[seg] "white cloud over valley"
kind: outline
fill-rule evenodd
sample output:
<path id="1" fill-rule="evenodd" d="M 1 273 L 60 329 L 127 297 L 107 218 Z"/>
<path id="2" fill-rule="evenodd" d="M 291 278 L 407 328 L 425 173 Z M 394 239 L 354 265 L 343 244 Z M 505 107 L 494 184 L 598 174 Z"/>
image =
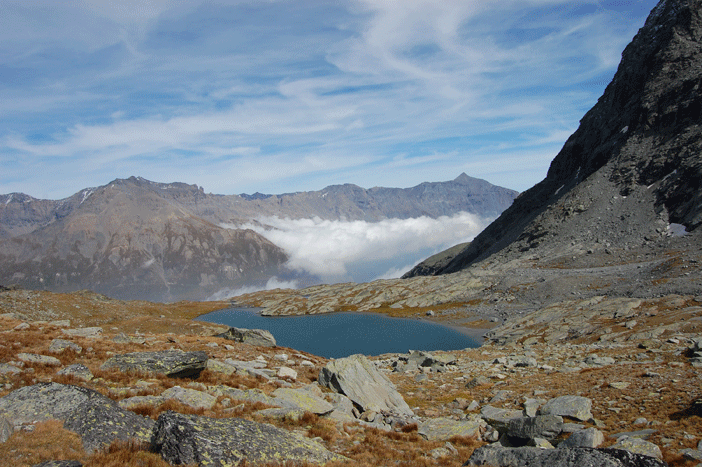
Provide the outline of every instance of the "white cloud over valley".
<path id="1" fill-rule="evenodd" d="M 437 219 L 426 217 L 407 219 L 388 219 L 377 222 L 355 221 L 335 221 L 318 219 L 283 219 L 275 217 L 258 219 L 267 229 L 258 224 L 242 226 L 256 231 L 286 251 L 290 257 L 288 267 L 321 277 L 323 281 L 330 283 L 348 281 L 364 282 L 378 278 L 389 278 L 398 277 L 429 255 L 459 243 L 471 241 L 490 221 L 471 214 L 463 212 L 450 217 L 444 216 Z"/>

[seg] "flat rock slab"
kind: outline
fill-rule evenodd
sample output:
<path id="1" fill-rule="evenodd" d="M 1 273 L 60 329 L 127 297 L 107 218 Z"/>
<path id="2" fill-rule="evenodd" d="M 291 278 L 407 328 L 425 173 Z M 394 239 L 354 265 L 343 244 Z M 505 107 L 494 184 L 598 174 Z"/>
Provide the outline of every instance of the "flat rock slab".
<path id="1" fill-rule="evenodd" d="M 164 391 L 161 395 L 162 398 L 167 399 L 175 399 L 183 404 L 197 409 L 201 408 L 206 409 L 210 409 L 215 405 L 217 398 L 204 392 L 192 389 L 184 388 L 179 386 L 175 386 Z"/>
<path id="2" fill-rule="evenodd" d="M 290 388 L 279 388 L 274 391 L 273 395 L 276 400 L 280 401 L 282 405 L 301 409 L 305 411 L 320 415 L 329 413 L 334 410 L 334 406 L 320 397 L 314 395 L 307 391 Z"/>
<path id="3" fill-rule="evenodd" d="M 76 386 L 56 383 L 40 383 L 35 385 L 22 387 L 1 398 L 0 399 L 0 414 L 4 414 L 13 422 L 15 426 L 54 419 L 64 420 L 74 411 L 76 407 L 92 398 L 105 398 L 102 394 L 92 390 Z"/>
<path id="4" fill-rule="evenodd" d="M 67 335 L 73 337 L 95 338 L 99 338 L 102 336 L 103 330 L 101 327 L 88 327 L 84 328 L 62 329 L 62 332 Z"/>
<path id="5" fill-rule="evenodd" d="M 336 360 L 330 362 L 321 369 L 318 379 L 320 385 L 328 387 L 338 393 L 345 395 L 365 411 L 372 411 L 380 413 L 389 413 L 404 416 L 414 416 L 413 412 L 388 378 L 377 370 L 374 364 L 363 355 L 354 355 Z"/>
<path id="6" fill-rule="evenodd" d="M 38 354 L 28 353 L 20 353 L 16 355 L 18 359 L 26 363 L 32 364 L 36 364 L 50 366 L 61 366 L 61 361 L 55 357 L 42 355 Z"/>
<path id="7" fill-rule="evenodd" d="M 232 327 L 229 330 L 216 336 L 245 344 L 268 347 L 276 347 L 276 341 L 273 335 L 268 330 L 254 329 L 247 329 Z"/>
<path id="8" fill-rule="evenodd" d="M 472 419 L 457 421 L 452 419 L 444 418 L 440 418 L 430 419 L 420 424 L 418 430 L 418 434 L 429 441 L 445 440 L 455 436 L 479 437 L 480 433 L 480 428 L 485 426 L 485 422 L 478 417 Z"/>
<path id="9" fill-rule="evenodd" d="M 168 411 L 159 416 L 152 440 L 152 447 L 165 461 L 175 465 L 182 464 L 193 464 L 205 467 L 224 467 L 235 466 L 246 460 L 247 465 L 262 463 L 282 463 L 286 461 L 298 461 L 322 464 L 334 460 L 343 460 L 344 458 L 329 451 L 319 444 L 309 439 L 269 425 L 236 418 L 217 419 L 180 414 Z"/>
<path id="10" fill-rule="evenodd" d="M 111 357 L 102 365 L 102 369 L 116 368 L 123 372 L 129 372 L 160 373 L 170 377 L 179 378 L 196 378 L 206 367 L 208 357 L 206 352 L 202 351 L 186 352 L 178 350 L 171 350 L 169 351 L 141 352 L 124 354 Z"/>
<path id="11" fill-rule="evenodd" d="M 69 430 L 75 432 L 81 436 L 84 449 L 89 453 L 118 440 L 126 441 L 132 439 L 143 442 L 150 442 L 155 422 L 149 418 L 141 416 L 135 413 L 120 407 L 111 399 L 104 397 L 94 397 L 77 406 L 73 412 L 64 422 L 64 427 Z"/>
<path id="12" fill-rule="evenodd" d="M 542 415 L 556 415 L 573 418 L 582 421 L 586 421 L 592 419 L 591 406 L 592 408 L 592 401 L 585 397 L 579 396 L 565 395 L 550 400 L 538 411 Z"/>
<path id="13" fill-rule="evenodd" d="M 520 467 L 524 466 L 535 467 L 579 467 L 586 466 L 609 467 L 668 467 L 667 463 L 651 457 L 616 449 L 567 448 L 557 449 L 543 449 L 536 447 L 507 448 L 494 445 L 488 445 L 476 449 L 464 466 Z"/>

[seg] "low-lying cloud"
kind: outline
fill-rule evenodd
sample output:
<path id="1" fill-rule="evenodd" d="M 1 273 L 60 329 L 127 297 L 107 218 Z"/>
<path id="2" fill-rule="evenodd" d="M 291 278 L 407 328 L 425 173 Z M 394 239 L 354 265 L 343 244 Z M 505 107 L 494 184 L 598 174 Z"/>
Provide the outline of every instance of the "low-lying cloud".
<path id="1" fill-rule="evenodd" d="M 285 250 L 289 256 L 288 267 L 318 276 L 326 283 L 349 281 L 363 282 L 381 278 L 399 277 L 420 261 L 430 255 L 456 244 L 472 240 L 490 221 L 465 211 L 450 217 L 444 216 L 434 219 L 426 217 L 407 219 L 387 219 L 379 222 L 323 220 L 319 218 L 307 219 L 283 219 L 276 217 L 257 219 L 262 225 L 248 225 L 244 227 L 254 230 Z"/>
<path id="2" fill-rule="evenodd" d="M 238 288 L 228 288 L 220 290 L 206 299 L 209 301 L 219 301 L 250 293 L 266 290 L 272 290 L 278 288 L 287 289 L 294 289 L 298 288 L 298 283 L 295 281 L 285 281 L 275 277 L 271 277 L 267 282 L 265 286 L 245 286 Z"/>

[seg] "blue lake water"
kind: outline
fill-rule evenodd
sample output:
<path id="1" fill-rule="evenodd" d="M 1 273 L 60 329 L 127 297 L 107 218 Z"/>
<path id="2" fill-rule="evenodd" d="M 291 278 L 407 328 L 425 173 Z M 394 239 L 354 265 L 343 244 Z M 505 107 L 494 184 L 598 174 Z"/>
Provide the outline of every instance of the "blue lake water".
<path id="1" fill-rule="evenodd" d="M 370 355 L 377 355 L 387 353 L 405 353 L 409 350 L 454 350 L 479 347 L 480 343 L 468 336 L 451 328 L 420 320 L 392 318 L 383 315 L 366 313 L 338 313 L 283 317 L 270 317 L 262 316 L 252 309 L 231 308 L 202 315 L 197 320 L 226 325 L 232 327 L 269 330 L 273 335 L 279 346 L 287 347 L 327 358 L 339 358 L 359 353 Z"/>

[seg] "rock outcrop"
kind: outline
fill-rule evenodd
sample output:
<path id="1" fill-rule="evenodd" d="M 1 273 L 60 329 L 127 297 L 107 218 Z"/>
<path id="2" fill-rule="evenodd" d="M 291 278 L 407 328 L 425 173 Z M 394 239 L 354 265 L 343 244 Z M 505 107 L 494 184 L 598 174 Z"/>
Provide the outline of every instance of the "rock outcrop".
<path id="1" fill-rule="evenodd" d="M 411 271 L 404 276 L 445 274 L 458 271 L 498 253 L 501 262 L 525 256 L 552 259 L 642 244 L 666 236 L 669 224 L 680 224 L 690 232 L 702 225 L 702 166 L 699 155 L 702 145 L 702 130 L 698 124 L 702 115 L 702 94 L 699 71 L 702 66 L 702 49 L 699 44 L 702 29 L 701 6 L 699 0 L 664 0 L 657 5 L 630 45 L 624 50 L 618 71 L 595 106 L 582 119 L 579 127 L 552 162 L 545 179 L 519 196 L 511 206 L 447 264 L 431 269 L 423 267 Z"/>
<path id="2" fill-rule="evenodd" d="M 207 366 L 208 357 L 206 352 L 202 351 L 191 352 L 176 351 L 144 352 L 137 352 L 114 356 L 108 359 L 101 367 L 107 369 L 116 368 L 123 372 L 142 372 L 147 373 L 151 372 L 163 374 L 167 376 L 175 378 L 190 377 L 197 377 Z"/>
<path id="3" fill-rule="evenodd" d="M 517 467 L 521 466 L 540 467 L 564 467 L 587 466 L 610 467 L 667 467 L 667 463 L 654 458 L 622 450 L 614 449 L 568 448 L 558 449 L 543 449 L 535 447 L 508 448 L 492 445 L 476 449 L 464 466 Z"/>
<path id="4" fill-rule="evenodd" d="M 378 371 L 372 362 L 362 355 L 353 355 L 349 357 L 338 359 L 328 363 L 320 372 L 318 379 L 319 384 L 346 396 L 363 411 L 392 414 L 404 416 L 413 416 L 412 411 L 387 377 Z"/>
<path id="5" fill-rule="evenodd" d="M 230 329 L 224 333 L 217 335 L 220 337 L 237 342 L 253 345 L 268 347 L 276 347 L 276 341 L 273 335 L 268 330 L 254 329 L 245 329 L 233 327 L 230 327 Z"/>
<path id="6" fill-rule="evenodd" d="M 314 463 L 323 463 L 333 460 L 342 460 L 343 457 L 330 452 L 316 442 L 269 425 L 236 418 L 218 419 L 167 412 L 159 416 L 152 440 L 153 448 L 160 453 L 163 459 L 172 464 L 195 464 L 210 467 L 223 467 L 240 464 L 244 460 L 250 464 L 292 461 L 302 461 Z"/>

